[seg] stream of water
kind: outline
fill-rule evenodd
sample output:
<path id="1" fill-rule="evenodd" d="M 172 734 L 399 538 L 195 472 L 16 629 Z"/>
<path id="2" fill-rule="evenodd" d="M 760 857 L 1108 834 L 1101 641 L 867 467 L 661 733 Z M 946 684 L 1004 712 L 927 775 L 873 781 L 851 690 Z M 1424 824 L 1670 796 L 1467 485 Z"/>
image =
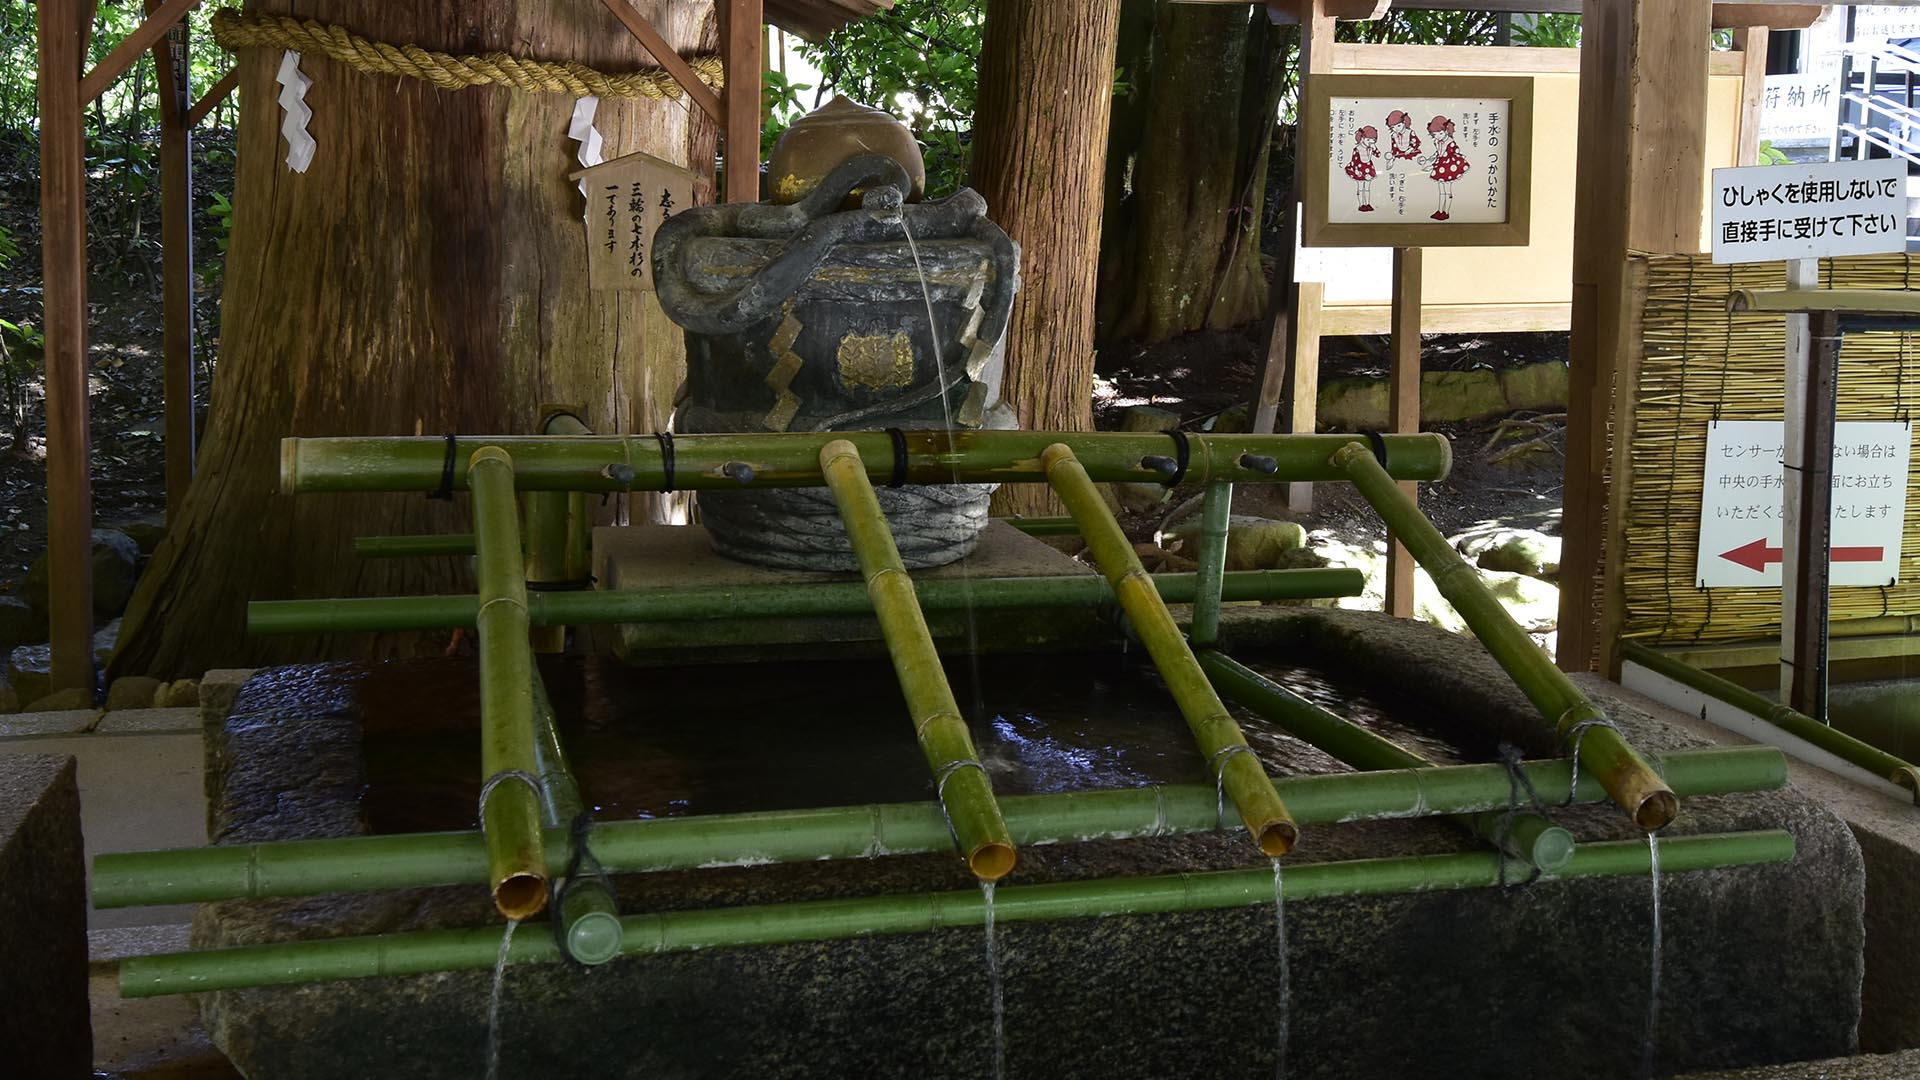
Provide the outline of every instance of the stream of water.
<path id="1" fill-rule="evenodd" d="M 1283 866 L 1281 858 L 1272 858 L 1274 878 L 1274 905 L 1276 934 L 1277 978 L 1276 1009 L 1278 1016 L 1276 1027 L 1276 1059 L 1275 1072 L 1276 1080 L 1285 1080 L 1290 1031 L 1290 972 L 1284 906 Z"/>
<path id="2" fill-rule="evenodd" d="M 1654 1076 L 1656 1039 L 1660 999 L 1662 952 L 1662 933 L 1660 903 L 1661 880 L 1658 837 L 1657 832 L 1650 832 L 1647 837 L 1650 858 L 1651 908 L 1650 973 L 1647 1011 L 1644 1030 L 1640 1075 L 1645 1080 L 1650 1080 Z"/>
<path id="3" fill-rule="evenodd" d="M 995 931 L 994 882 L 981 882 L 984 906 L 985 950 L 990 992 L 992 1031 L 993 1076 L 997 1080 L 1005 1080 L 1005 1016 L 1003 988 L 998 957 Z"/>
<path id="4" fill-rule="evenodd" d="M 498 1070 L 500 1045 L 500 1010 L 504 980 L 511 943 L 518 921 L 510 919 L 506 924 L 493 973 L 488 1009 L 488 1027 L 485 1080 L 496 1080 Z"/>

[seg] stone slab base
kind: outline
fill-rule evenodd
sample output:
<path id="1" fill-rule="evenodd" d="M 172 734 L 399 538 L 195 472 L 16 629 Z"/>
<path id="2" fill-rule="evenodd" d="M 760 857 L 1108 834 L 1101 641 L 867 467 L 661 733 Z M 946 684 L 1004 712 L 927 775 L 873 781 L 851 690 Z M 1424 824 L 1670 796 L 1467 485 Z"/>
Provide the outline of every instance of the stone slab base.
<path id="1" fill-rule="evenodd" d="M 1912 1080 L 1920 1075 L 1920 1050 L 1893 1054 L 1864 1056 L 1706 1073 L 1691 1074 L 1676 1080 Z"/>
<path id="2" fill-rule="evenodd" d="M 75 759 L 65 756 L 8 752 L 0 754 L 0 959 L 0 1074 L 55 1080 L 81 1080 L 92 1075 L 92 1039 L 89 1019 L 85 871 Z"/>
<path id="3" fill-rule="evenodd" d="M 877 622 L 868 616 L 827 618 L 727 619 L 631 624 L 618 627 L 612 645 L 623 660 L 648 664 L 806 658 L 835 655 L 876 655 L 885 650 Z M 698 588 L 713 590 L 716 604 L 724 604 L 730 591 L 800 584 L 861 581 L 859 575 L 787 570 L 742 563 L 714 553 L 704 528 L 693 525 L 602 527 L 594 529 L 594 574 L 601 589 Z M 978 611 L 971 628 L 964 612 L 927 612 L 928 625 L 942 645 L 964 647 L 970 636 L 990 650 L 1029 649 L 1057 642 L 1112 637 L 1112 629 L 1089 610 Z M 996 519 L 983 532 L 973 553 L 959 563 L 911 573 L 916 581 L 999 577 L 1094 576 L 1094 569 Z"/>

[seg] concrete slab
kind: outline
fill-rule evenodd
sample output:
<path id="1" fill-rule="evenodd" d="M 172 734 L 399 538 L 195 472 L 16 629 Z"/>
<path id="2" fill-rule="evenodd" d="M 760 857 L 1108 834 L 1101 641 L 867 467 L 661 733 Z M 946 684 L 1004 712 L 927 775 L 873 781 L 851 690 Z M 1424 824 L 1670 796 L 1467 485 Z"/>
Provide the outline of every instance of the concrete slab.
<path id="1" fill-rule="evenodd" d="M 86 987 L 84 864 L 80 831 L 79 793 L 71 757 L 43 754 L 0 754 L 0 958 L 0 1052 L 8 1075 L 56 1080 L 82 1080 L 89 1075 L 92 1056 Z"/>
<path id="2" fill-rule="evenodd" d="M 102 716 L 101 710 L 87 709 L 17 714 L 0 716 L 0 739 L 71 735 L 81 734 L 92 728 Z"/>
<path id="3" fill-rule="evenodd" d="M 159 953 L 184 951 L 190 947 L 190 926 L 186 922 L 161 925 L 105 928 L 87 931 L 89 974 L 97 975 L 117 972 L 120 961 L 128 957 Z"/>
<path id="4" fill-rule="evenodd" d="M 13 752 L 69 754 L 77 758 L 83 833 L 89 861 L 94 853 L 195 846 L 206 843 L 206 818 L 203 782 L 203 739 L 199 733 L 171 735 L 74 736 L 0 740 L 0 757 Z M 195 910 L 192 905 L 90 911 L 89 929 L 189 922 Z"/>
<path id="5" fill-rule="evenodd" d="M 114 974 L 99 974 L 89 981 L 95 1049 L 94 1064 L 99 1073 L 125 1080 L 242 1080 L 241 1075 L 210 1042 L 193 1001 L 185 996 L 121 999 Z"/>
<path id="6" fill-rule="evenodd" d="M 1896 1054 L 1873 1055 L 1771 1066 L 1740 1070 L 1690 1074 L 1675 1080 L 1907 1080 L 1920 1075 L 1920 1052 L 1905 1052 Z"/>
<path id="7" fill-rule="evenodd" d="M 812 617 L 744 620 L 718 619 L 622 625 L 612 645 L 622 658 L 637 663 L 668 663 L 875 653 L 882 649 L 878 624 L 870 617 Z M 859 575 L 779 569 L 733 561 L 713 551 L 705 528 L 690 526 L 601 527 L 594 531 L 594 571 L 599 589 L 699 588 L 713 590 L 716 604 L 725 605 L 729 593 L 783 585 L 860 581 Z M 949 644 L 978 640 L 987 651 L 1023 649 L 1110 633 L 1093 610 L 1032 610 L 928 613 L 927 622 L 936 640 Z M 1094 576 L 1096 570 L 997 519 L 983 532 L 973 553 L 966 559 L 941 567 L 911 572 L 915 581 L 1048 576 Z"/>
<path id="8" fill-rule="evenodd" d="M 94 729 L 94 734 L 105 735 L 154 734 L 198 734 L 201 729 L 200 709 L 196 706 L 183 708 L 154 708 L 117 710 L 106 713 Z"/>
<path id="9" fill-rule="evenodd" d="M 1861 1050 L 1877 1053 L 1920 1047 L 1920 995 L 1912 990 L 1912 972 L 1920 967 L 1920 926 L 1912 917 L 1920 908 L 1920 809 L 1907 798 L 1896 798 L 1788 756 L 1790 784 L 1825 806 L 1849 825 L 1865 861 L 1865 961 L 1859 1041 Z M 1608 694 L 1660 711 L 1673 724 L 1724 745 L 1750 745 L 1753 740 L 1698 717 L 1665 708 L 1652 699 L 1590 675 L 1578 675 L 1575 680 L 1588 687 L 1605 687 Z M 1920 1076 L 1920 1065 L 1901 1075 Z M 1792 1073 L 1783 1076 L 1820 1075 Z"/>

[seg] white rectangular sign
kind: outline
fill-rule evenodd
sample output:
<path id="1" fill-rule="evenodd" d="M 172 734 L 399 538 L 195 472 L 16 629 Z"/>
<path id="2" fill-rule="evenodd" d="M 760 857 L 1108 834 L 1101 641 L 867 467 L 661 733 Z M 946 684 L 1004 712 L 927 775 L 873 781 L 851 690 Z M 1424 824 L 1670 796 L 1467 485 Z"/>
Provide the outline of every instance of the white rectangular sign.
<path id="1" fill-rule="evenodd" d="M 1711 214 L 1712 262 L 1722 264 L 1900 252 L 1905 247 L 1905 160 L 1890 159 L 1847 162 L 1714 169 Z"/>
<path id="2" fill-rule="evenodd" d="M 1824 143 L 1830 141 L 1836 127 L 1838 114 L 1838 67 L 1821 72 L 1796 73 L 1766 76 L 1760 115 L 1760 139 L 1776 143 Z"/>
<path id="3" fill-rule="evenodd" d="M 1709 425 L 1696 575 L 1700 587 L 1780 586 L 1783 537 L 1783 468 L 1784 424 L 1780 421 L 1714 421 Z M 1831 522 L 1831 584 L 1888 586 L 1898 581 L 1912 435 L 1910 422 L 1848 422 L 1836 423 Z"/>

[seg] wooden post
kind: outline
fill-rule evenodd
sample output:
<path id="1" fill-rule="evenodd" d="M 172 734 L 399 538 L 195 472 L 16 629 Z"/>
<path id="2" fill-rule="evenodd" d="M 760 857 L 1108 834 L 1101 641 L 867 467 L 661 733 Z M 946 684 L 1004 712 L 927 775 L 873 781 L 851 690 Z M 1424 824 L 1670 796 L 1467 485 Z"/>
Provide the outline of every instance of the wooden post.
<path id="1" fill-rule="evenodd" d="M 167 520 L 171 525 L 175 520 L 193 475 L 196 436 L 193 362 L 193 242 L 191 216 L 191 129 L 187 119 L 193 105 L 189 80 L 187 22 L 182 19 L 154 49 L 161 118 L 162 244 L 163 266 L 164 443 Z M 145 0 L 149 14 L 159 6 L 159 0 Z"/>
<path id="2" fill-rule="evenodd" d="M 1389 388 L 1389 430 L 1399 434 L 1420 431 L 1421 359 L 1422 250 L 1417 248 L 1395 248 L 1393 255 L 1393 285 L 1391 305 L 1391 362 Z M 1386 578 L 1386 610 L 1391 616 L 1407 618 L 1414 616 L 1416 564 L 1408 549 L 1390 534 Z M 1417 483 L 1402 480 L 1401 488 L 1417 499 Z"/>
<path id="3" fill-rule="evenodd" d="M 1766 72 L 1769 32 L 1767 26 L 1752 26 L 1733 31 L 1735 47 L 1742 55 L 1742 95 L 1738 123 L 1739 135 L 1735 162 L 1736 166 L 1758 165 L 1759 130 Z"/>
<path id="4" fill-rule="evenodd" d="M 1287 201 L 1296 236 L 1288 238 L 1275 267 L 1269 296 L 1268 347 L 1255 383 L 1255 398 L 1250 404 L 1250 428 L 1253 433 L 1268 434 L 1275 432 L 1281 399 L 1288 372 L 1299 363 L 1293 352 L 1297 340 L 1292 329 L 1298 320 L 1300 300 L 1295 281 L 1295 250 L 1301 212 L 1300 164 L 1296 160 Z M 1300 48 L 1301 94 L 1312 73 L 1330 70 L 1335 20 L 1326 14 L 1326 0 L 1295 0 L 1300 28 Z"/>
<path id="5" fill-rule="evenodd" d="M 1797 711 L 1822 721 L 1826 718 L 1826 666 L 1832 466 L 1838 338 L 1837 317 L 1831 313 L 1815 315 L 1796 314 L 1787 316 L 1783 463 L 1781 700 Z M 1819 288 L 1818 259 L 1802 259 L 1788 262 L 1788 287 L 1799 291 Z"/>
<path id="6" fill-rule="evenodd" d="M 1595 615 L 1603 594 L 1602 555 L 1608 542 L 1606 463 L 1615 378 L 1625 344 L 1621 339 L 1628 252 L 1690 253 L 1699 251 L 1706 178 L 1704 161 L 1711 0 L 1586 0 L 1583 10 L 1578 161 L 1575 180 L 1573 300 L 1557 662 L 1565 669 L 1589 670 L 1601 652 Z"/>
<path id="7" fill-rule="evenodd" d="M 1288 365 L 1285 392 L 1285 432 L 1312 435 L 1317 427 L 1317 402 L 1322 310 L 1326 284 L 1319 282 L 1302 282 L 1297 285 L 1297 308 L 1293 320 L 1292 360 Z M 1312 511 L 1313 487 L 1312 483 L 1288 483 L 1284 495 L 1287 506 L 1294 511 L 1303 513 Z"/>
<path id="8" fill-rule="evenodd" d="M 760 199 L 760 141 L 763 0 L 721 0 L 724 14 L 722 37 L 725 66 L 725 200 L 731 202 L 754 202 Z"/>
<path id="9" fill-rule="evenodd" d="M 57 689 L 94 687 L 90 561 L 91 506 L 86 349 L 84 135 L 80 82 L 90 6 L 71 0 L 41 0 L 37 10 L 38 33 L 45 393 L 52 685 Z"/>

